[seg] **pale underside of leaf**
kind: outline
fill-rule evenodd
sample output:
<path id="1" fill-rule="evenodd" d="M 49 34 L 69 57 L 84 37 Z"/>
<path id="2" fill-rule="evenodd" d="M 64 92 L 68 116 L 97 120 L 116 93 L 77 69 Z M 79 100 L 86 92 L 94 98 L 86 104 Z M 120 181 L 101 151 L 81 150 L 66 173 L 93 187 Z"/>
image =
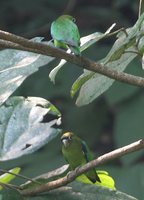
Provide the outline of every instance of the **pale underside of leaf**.
<path id="1" fill-rule="evenodd" d="M 119 34 L 119 38 L 116 41 L 108 55 L 102 60 L 98 62 L 103 65 L 103 64 L 110 68 L 121 72 L 125 70 L 128 65 L 137 55 L 135 52 L 137 51 L 136 44 L 137 46 L 137 39 L 142 31 L 144 14 L 143 14 L 133 27 L 126 30 L 128 36 L 124 33 Z M 103 93 L 113 84 L 115 80 L 102 75 L 96 73 L 82 85 L 80 85 L 81 87 L 79 94 L 78 99 L 77 97 L 76 104 L 79 106 L 85 105 L 90 103 L 91 102 Z M 87 76 L 87 73 L 83 72 L 85 73 L 80 77 L 84 78 L 84 76 Z M 142 49 L 144 45 L 144 42 L 143 44 L 141 43 L 140 49 Z M 78 86 L 77 86 L 78 90 L 80 87 Z M 76 80 L 76 84 L 78 85 L 77 82 Z M 80 78 L 78 81 L 80 82 Z"/>
<path id="2" fill-rule="evenodd" d="M 0 87 L 0 105 L 19 87 L 26 78 L 38 70 L 39 68 L 40 67 L 45 65 L 52 61 L 54 58 L 47 56 L 42 55 L 34 53 L 23 51 L 8 49 L 6 50 L 4 50 L 0 51 L 0 78 L 1 82 Z M 32 39 L 34 41 L 39 42 L 44 38 L 42 38 L 37 37 Z"/>
<path id="3" fill-rule="evenodd" d="M 59 112 L 51 103 L 44 99 L 35 97 L 29 97 L 25 99 L 24 97 L 13 97 L 8 100 L 4 105 L 0 107 L 0 160 L 7 160 L 16 158 L 26 154 L 32 153 L 50 141 L 60 133 L 61 129 L 59 128 L 60 122 L 61 117 Z M 43 122 L 44 116 L 54 116 L 51 120 L 47 122 Z M 53 128 L 56 126 L 58 128 Z"/>

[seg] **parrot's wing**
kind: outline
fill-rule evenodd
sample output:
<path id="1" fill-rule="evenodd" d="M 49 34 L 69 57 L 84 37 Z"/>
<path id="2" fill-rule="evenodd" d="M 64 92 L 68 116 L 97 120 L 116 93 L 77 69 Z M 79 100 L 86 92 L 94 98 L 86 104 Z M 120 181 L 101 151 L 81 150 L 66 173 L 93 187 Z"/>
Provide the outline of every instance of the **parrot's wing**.
<path id="1" fill-rule="evenodd" d="M 88 162 L 92 160 L 93 160 L 93 155 L 91 151 L 90 151 L 88 146 L 87 145 L 85 141 L 82 141 L 82 150 L 84 154 L 86 161 Z"/>
<path id="2" fill-rule="evenodd" d="M 80 45 L 80 37 L 78 29 L 76 25 L 77 24 L 73 24 L 75 23 L 68 19 L 64 21 L 59 24 L 55 21 L 52 23 L 51 28 L 51 34 L 53 38 L 54 39 L 72 46 L 77 47 Z"/>
<path id="3" fill-rule="evenodd" d="M 84 154 L 86 161 L 88 162 L 92 160 L 94 159 L 92 158 L 94 158 L 92 153 L 89 149 L 89 148 L 85 142 L 83 140 L 82 142 L 82 150 Z M 95 181 L 101 182 L 101 181 L 98 175 L 97 174 L 95 169 L 92 169 L 90 173 L 93 173 L 93 175 L 91 176 L 88 175 L 89 171 L 86 176 L 94 183 L 97 182 Z"/>

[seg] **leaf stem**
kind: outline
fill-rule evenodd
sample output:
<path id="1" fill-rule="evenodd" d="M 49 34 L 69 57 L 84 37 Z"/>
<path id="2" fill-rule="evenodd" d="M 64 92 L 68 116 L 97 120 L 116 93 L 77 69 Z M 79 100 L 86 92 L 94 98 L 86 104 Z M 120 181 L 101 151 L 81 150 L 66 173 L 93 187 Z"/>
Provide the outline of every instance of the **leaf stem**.
<path id="1" fill-rule="evenodd" d="M 29 181 L 33 182 L 37 184 L 41 184 L 41 183 L 37 181 L 23 175 L 14 173 L 15 172 L 11 172 L 3 169 L 0 169 L 0 172 L 5 173 L 7 173 L 15 176 Z"/>

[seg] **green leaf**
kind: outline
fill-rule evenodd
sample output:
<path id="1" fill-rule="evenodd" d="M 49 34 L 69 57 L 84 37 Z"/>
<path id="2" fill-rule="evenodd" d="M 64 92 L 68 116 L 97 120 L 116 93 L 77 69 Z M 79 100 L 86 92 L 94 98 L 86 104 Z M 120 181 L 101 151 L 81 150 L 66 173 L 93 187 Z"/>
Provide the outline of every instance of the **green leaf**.
<path id="1" fill-rule="evenodd" d="M 11 182 L 15 177 L 16 179 L 16 175 L 11 174 L 7 173 L 5 173 L 1 175 L 0 178 L 0 183 L 6 183 L 4 184 Z M 21 169 L 22 168 L 17 167 L 15 168 L 14 168 L 8 171 L 9 172 L 16 173 L 14 174 L 19 174 L 19 173 Z M 4 189 L 2 188 L 4 187 L 0 186 L 0 190 Z"/>
<path id="2" fill-rule="evenodd" d="M 94 183 L 95 185 L 100 186 L 101 186 L 111 189 L 116 190 L 115 186 L 115 182 L 113 178 L 110 176 L 108 172 L 99 170 L 96 170 L 97 173 L 99 178 L 100 178 L 101 182 L 98 182 Z M 87 184 L 92 184 L 93 186 L 93 184 L 84 174 L 83 174 L 76 178 L 77 181 Z"/>
<path id="3" fill-rule="evenodd" d="M 54 128 L 57 127 L 61 124 L 61 117 L 60 113 L 51 103 L 44 99 L 35 97 L 30 97 L 26 98 L 22 97 L 13 97 L 7 100 L 5 104 L 0 107 L 0 160 L 7 160 L 16 158 L 21 156 L 27 154 L 31 153 L 37 150 L 57 136 L 57 134 L 61 132 L 59 128 Z"/>
<path id="4" fill-rule="evenodd" d="M 132 52 L 135 52 L 136 41 L 140 33 L 141 28 L 143 25 L 144 14 L 143 14 L 136 23 L 133 27 L 126 30 L 126 31 L 128 35 L 127 37 L 124 33 L 119 34 L 119 37 L 114 44 L 111 50 L 108 54 L 104 59 L 99 61 L 99 63 L 106 65 L 106 66 L 118 71 L 124 71 L 128 64 L 138 55 Z M 80 106 L 88 104 L 103 93 L 116 81 L 105 76 L 95 73 L 92 77 L 81 86 L 82 85 L 78 86 L 81 87 L 79 95 L 76 101 L 76 105 Z M 82 79 L 85 75 L 85 71 L 82 77 Z M 80 84 L 80 79 L 79 82 Z"/>
<path id="5" fill-rule="evenodd" d="M 91 72 L 87 70 L 85 70 L 85 73 L 80 76 L 74 83 L 71 88 L 71 97 L 75 97 L 74 96 L 79 89 L 80 89 L 82 85 L 90 79 L 95 73 L 93 72 Z"/>
<path id="6" fill-rule="evenodd" d="M 0 105 L 19 87 L 26 78 L 35 72 L 39 69 L 39 67 L 43 66 L 52 61 L 54 58 L 47 56 L 46 56 L 39 54 L 23 51 L 8 49 L 6 50 L 4 50 L 0 51 L 0 82 L 1 80 L 0 89 Z M 42 38 L 37 37 L 32 40 L 35 41 L 39 42 L 44 38 Z"/>
<path id="7" fill-rule="evenodd" d="M 52 82 L 55 83 L 55 78 L 58 72 L 63 66 L 66 62 L 67 64 L 67 61 L 63 59 L 61 59 L 60 63 L 52 70 L 51 71 L 49 74 L 49 77 Z"/>

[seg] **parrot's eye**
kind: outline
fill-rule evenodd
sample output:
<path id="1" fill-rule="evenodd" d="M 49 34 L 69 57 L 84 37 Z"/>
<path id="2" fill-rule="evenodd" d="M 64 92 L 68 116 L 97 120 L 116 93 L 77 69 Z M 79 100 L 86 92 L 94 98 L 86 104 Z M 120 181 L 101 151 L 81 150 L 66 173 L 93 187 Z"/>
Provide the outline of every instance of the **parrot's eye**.
<path id="1" fill-rule="evenodd" d="M 72 138 L 73 137 L 69 136 L 69 140 L 72 140 Z"/>
<path id="2" fill-rule="evenodd" d="M 74 18 L 71 20 L 74 22 L 76 22 L 76 19 Z"/>

